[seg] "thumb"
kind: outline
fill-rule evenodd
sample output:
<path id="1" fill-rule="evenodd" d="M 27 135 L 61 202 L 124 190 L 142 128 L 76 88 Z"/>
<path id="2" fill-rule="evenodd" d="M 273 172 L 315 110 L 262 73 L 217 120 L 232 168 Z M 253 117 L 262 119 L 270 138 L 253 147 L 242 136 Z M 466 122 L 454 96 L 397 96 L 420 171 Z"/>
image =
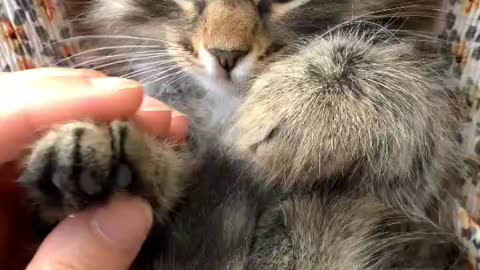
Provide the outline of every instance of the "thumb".
<path id="1" fill-rule="evenodd" d="M 29 270 L 127 270 L 137 255 L 152 225 L 152 211 L 149 205 L 137 198 L 118 197 L 105 206 L 83 212 L 65 220 L 58 225 L 43 242 L 27 269 Z"/>

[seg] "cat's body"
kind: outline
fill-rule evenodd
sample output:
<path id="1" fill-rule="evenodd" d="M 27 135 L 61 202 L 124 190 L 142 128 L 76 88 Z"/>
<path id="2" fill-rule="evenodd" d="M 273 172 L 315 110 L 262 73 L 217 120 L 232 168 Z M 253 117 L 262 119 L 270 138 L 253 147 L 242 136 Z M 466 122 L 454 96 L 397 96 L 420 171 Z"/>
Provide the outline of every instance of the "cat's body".
<path id="1" fill-rule="evenodd" d="M 88 42 L 95 47 L 108 46 L 127 46 L 161 51 L 165 56 L 159 60 L 176 64 L 159 72 L 171 77 L 150 77 L 157 82 L 148 86 L 152 92 L 160 89 L 159 98 L 190 115 L 192 137 L 187 148 L 176 152 L 167 144 L 153 140 L 128 123 L 116 122 L 109 126 L 80 122 L 65 125 L 49 133 L 35 145 L 21 180 L 27 187 L 45 219 L 55 221 L 69 213 L 107 199 L 115 190 L 124 190 L 147 197 L 156 209 L 157 223 L 133 269 L 442 269 L 460 266 L 463 259 L 454 234 L 455 186 L 460 158 L 454 136 L 457 128 L 450 93 L 433 61 L 424 57 L 426 48 L 411 43 L 411 37 L 398 29 L 425 30 L 441 1 L 415 1 L 407 3 L 393 0 L 352 1 L 302 0 L 287 1 L 214 0 L 204 1 L 129 0 L 113 1 L 101 0 L 87 5 L 88 27 L 81 30 L 95 34 L 136 35 L 147 39 L 122 38 Z M 141 72 L 142 67 L 133 60 L 129 68 Z M 191 99 L 202 90 L 208 94 Z M 351 17 L 368 14 L 359 20 Z"/>

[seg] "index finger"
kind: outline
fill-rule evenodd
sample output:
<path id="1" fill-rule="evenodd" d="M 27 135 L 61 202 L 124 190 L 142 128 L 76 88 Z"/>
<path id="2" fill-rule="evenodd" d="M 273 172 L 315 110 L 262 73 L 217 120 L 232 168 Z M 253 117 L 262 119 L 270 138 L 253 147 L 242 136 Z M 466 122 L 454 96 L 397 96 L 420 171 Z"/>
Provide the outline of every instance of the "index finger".
<path id="1" fill-rule="evenodd" d="M 128 118 L 136 112 L 142 102 L 143 94 L 141 85 L 133 81 L 117 78 L 107 78 L 64 77 L 50 78 L 34 78 L 28 81 L 22 82 L 18 80 L 2 80 L 3 86 L 12 90 L 0 92 L 0 103 L 7 103 L 0 106 L 0 143 L 0 163 L 15 160 L 23 151 L 26 145 L 31 142 L 37 132 L 48 127 L 53 124 L 71 120 L 84 119 L 89 119 L 101 121 L 109 121 L 121 118 Z M 121 89 L 116 91 L 112 89 Z"/>

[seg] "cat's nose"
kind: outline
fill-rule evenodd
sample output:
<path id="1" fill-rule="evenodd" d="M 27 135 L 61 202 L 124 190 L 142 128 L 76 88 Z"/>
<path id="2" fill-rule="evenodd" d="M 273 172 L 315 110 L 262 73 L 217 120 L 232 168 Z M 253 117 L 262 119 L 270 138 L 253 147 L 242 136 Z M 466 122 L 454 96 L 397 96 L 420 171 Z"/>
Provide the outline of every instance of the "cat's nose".
<path id="1" fill-rule="evenodd" d="M 232 71 L 236 65 L 244 56 L 248 54 L 248 51 L 244 50 L 232 50 L 212 49 L 207 50 L 215 57 L 216 57 L 218 62 L 223 69 L 228 72 Z"/>

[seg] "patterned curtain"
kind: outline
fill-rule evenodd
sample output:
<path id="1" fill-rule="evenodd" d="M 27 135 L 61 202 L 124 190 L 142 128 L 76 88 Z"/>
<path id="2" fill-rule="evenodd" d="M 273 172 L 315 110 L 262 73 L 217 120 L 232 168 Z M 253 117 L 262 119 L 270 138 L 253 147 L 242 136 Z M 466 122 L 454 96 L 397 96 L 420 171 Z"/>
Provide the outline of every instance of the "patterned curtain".
<path id="1" fill-rule="evenodd" d="M 463 188 L 464 192 L 464 204 L 459 213 L 459 234 L 470 251 L 471 269 L 480 269 L 480 228 L 477 224 L 480 220 L 480 98 L 480 0 L 445 0 L 445 16 L 439 20 L 441 32 L 439 38 L 439 42 L 443 50 L 450 54 L 449 65 L 449 73 L 453 77 L 460 106 L 463 112 L 464 124 L 459 136 L 465 155 L 465 179 Z"/>
<path id="2" fill-rule="evenodd" d="M 460 139 L 467 155 L 466 164 L 468 169 L 467 171 L 465 187 L 466 203 L 466 207 L 473 217 L 476 219 L 480 218 L 480 206 L 478 198 L 480 198 L 480 185 L 478 185 L 480 173 L 480 92 L 479 88 L 480 82 L 480 1 L 456 0 L 450 0 L 446 17 L 445 29 L 441 36 L 445 41 L 447 48 L 451 50 L 450 71 L 456 80 L 456 90 L 462 105 L 464 112 L 464 127 Z"/>
<path id="3" fill-rule="evenodd" d="M 71 42 L 69 25 L 67 24 L 62 15 L 64 10 L 60 0 L 0 0 L 0 71 L 12 71 L 29 69 L 37 67 L 54 66 L 58 59 L 62 59 L 72 54 L 74 50 L 74 42 Z"/>

